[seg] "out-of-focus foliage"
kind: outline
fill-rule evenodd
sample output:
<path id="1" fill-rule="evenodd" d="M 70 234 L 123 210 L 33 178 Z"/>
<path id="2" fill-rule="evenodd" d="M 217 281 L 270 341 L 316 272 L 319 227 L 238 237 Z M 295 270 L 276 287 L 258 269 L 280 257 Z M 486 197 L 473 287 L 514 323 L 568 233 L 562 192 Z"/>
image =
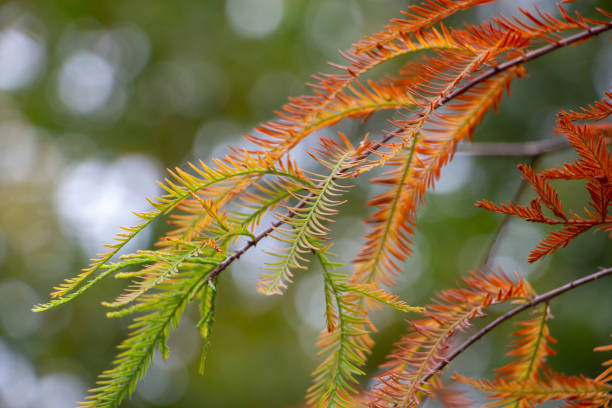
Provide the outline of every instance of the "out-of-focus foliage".
<path id="1" fill-rule="evenodd" d="M 116 296 L 121 285 L 109 281 L 86 298 L 43 315 L 29 313 L 32 306 L 44 301 L 51 285 L 74 274 L 111 239 L 119 225 L 135 224 L 130 212 L 150 209 L 144 198 L 157 195 L 163 169 L 192 160 L 223 156 L 226 145 L 241 145 L 240 135 L 266 119 L 291 95 L 303 94 L 310 74 L 326 69 L 325 61 L 341 61 L 336 52 L 379 28 L 407 4 L 394 0 L 316 0 L 305 2 L 278 0 L 176 1 L 24 1 L 3 2 L 0 6 L 0 206 L 0 407 L 61 408 L 83 399 L 86 390 L 115 355 L 114 345 L 124 338 L 128 320 L 106 320 L 98 301 Z M 224 295 L 217 298 L 215 327 L 204 376 L 198 376 L 200 341 L 197 310 L 189 310 L 170 339 L 170 358 L 166 362 L 157 354 L 145 380 L 124 407 L 166 406 L 250 407 L 300 405 L 318 359 L 315 344 L 318 331 L 325 326 L 325 296 L 320 274 L 297 274 L 285 297 L 264 297 L 254 290 L 264 258 L 247 254 L 217 281 Z M 484 196 L 495 202 L 511 200 L 517 184 L 514 159 L 459 157 L 445 170 L 419 219 L 415 248 L 394 292 L 412 304 L 423 304 L 433 290 L 451 286 L 458 276 L 478 266 L 500 218 L 472 206 Z M 612 85 L 612 46 L 606 37 L 544 57 L 529 66 L 530 79 L 514 83 L 512 97 L 474 133 L 473 141 L 528 140 L 550 137 L 557 110 L 590 103 Z M 547 364 L 566 372 L 596 375 L 601 369 L 589 350 L 610 340 L 605 313 L 612 309 L 609 281 L 589 288 L 589 303 L 581 300 L 585 292 L 570 293 L 554 307 L 557 318 L 548 323 L 554 337 L 567 340 L 555 347 L 563 362 L 550 358 Z M 612 261 L 611 251 L 595 234 L 585 233 L 572 246 L 531 266 L 526 263 L 527 255 L 548 229 L 514 221 L 494 263 L 527 275 L 534 285 L 550 288 Z M 332 230 L 338 241 L 334 249 L 347 261 L 362 243 L 363 228 L 358 221 L 368 214 L 358 197 L 381 192 L 364 178 L 345 195 L 348 200 Z M 479 346 L 458 361 L 466 375 L 478 376 L 501 361 L 500 349 L 512 329 L 508 326 Z M 379 345 L 367 368 L 370 374 L 405 327 L 402 321 L 388 309 L 373 316 L 380 332 L 373 337 Z M 516 9 L 516 1 L 500 1 L 450 19 L 454 23 Z M 345 120 L 336 126 L 350 134 L 384 127 L 385 115 L 377 115 L 366 125 Z M 558 184 L 559 196 L 573 208 L 581 208 L 582 186 Z M 167 226 L 155 223 L 152 230 L 128 249 L 147 247 L 149 238 Z M 606 4 L 606 0 L 577 2 L 585 9 Z M 561 162 L 563 152 L 539 164 Z M 555 3 L 545 1 L 537 6 L 551 11 Z M 304 163 L 305 156 L 296 155 L 297 163 Z"/>

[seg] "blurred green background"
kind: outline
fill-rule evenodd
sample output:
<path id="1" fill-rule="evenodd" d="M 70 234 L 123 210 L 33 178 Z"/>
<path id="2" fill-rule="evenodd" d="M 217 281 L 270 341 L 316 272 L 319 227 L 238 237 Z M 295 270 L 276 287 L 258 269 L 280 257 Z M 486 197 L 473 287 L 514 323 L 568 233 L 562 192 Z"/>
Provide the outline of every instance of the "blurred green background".
<path id="1" fill-rule="evenodd" d="M 31 306 L 45 300 L 53 285 L 79 271 L 122 226 L 136 222 L 131 212 L 148 209 L 145 198 L 160 193 L 155 181 L 163 176 L 164 170 L 198 158 L 205 160 L 224 154 L 226 144 L 241 145 L 240 135 L 268 118 L 291 96 L 306 92 L 305 83 L 315 71 L 330 70 L 325 61 L 342 61 L 336 52 L 381 27 L 408 3 L 400 0 L 319 0 L 135 1 L 20 0 L 0 3 L 0 348 L 0 408 L 65 408 L 82 399 L 101 371 L 109 367 L 117 345 L 124 337 L 129 320 L 107 320 L 99 303 L 113 298 L 125 283 L 109 280 L 73 303 L 43 314 L 30 313 Z M 314 342 L 323 323 L 322 280 L 316 270 L 299 274 L 285 297 L 264 297 L 255 292 L 255 282 L 262 268 L 264 243 L 221 277 L 216 318 L 206 374 L 197 376 L 199 341 L 196 310 L 189 310 L 171 339 L 169 361 L 156 358 L 145 380 L 123 407 L 267 407 L 300 406 L 312 372 L 319 360 Z M 469 158 L 458 154 L 420 212 L 414 254 L 394 291 L 411 304 L 425 304 L 435 290 L 454 285 L 461 275 L 479 265 L 501 217 L 475 208 L 474 202 L 483 198 L 504 202 L 512 198 L 520 180 L 515 158 Z M 474 136 L 474 141 L 517 141 L 550 138 L 557 110 L 591 102 L 612 86 L 612 44 L 609 35 L 551 54 L 526 66 L 531 77 L 516 82 L 497 115 L 489 114 Z M 597 374 L 602 356 L 593 355 L 592 347 L 608 342 L 612 326 L 612 279 L 579 289 L 552 302 L 552 332 L 560 341 L 550 365 L 570 373 Z M 551 257 L 529 266 L 524 262 L 530 249 L 547 232 L 545 228 L 513 220 L 495 262 L 509 272 L 516 270 L 530 279 L 539 292 L 612 264 L 612 253 L 606 234 L 589 232 Z M 380 190 L 363 177 L 351 191 L 334 230 L 339 260 L 350 261 L 363 241 L 361 220 L 369 213 L 363 199 Z M 450 369 L 470 375 L 487 375 L 501 361 L 512 325 L 507 324 L 463 355 Z M 372 374 L 404 330 L 403 315 L 386 310 L 374 316 L 380 330 L 368 370 Z M 502 1 L 453 18 L 456 25 L 509 12 L 518 4 L 528 8 L 532 2 Z M 336 126 L 356 139 L 366 131 L 385 129 L 388 115 L 377 115 L 367 125 L 346 121 Z M 578 210 L 586 203 L 582 184 L 559 183 L 560 194 Z M 129 250 L 149 247 L 157 232 L 148 230 Z M 541 165 L 551 165 L 572 157 L 571 151 L 547 156 Z M 610 1 L 577 1 L 581 10 L 610 6 Z M 553 1 L 539 1 L 539 8 L 555 11 Z M 305 148 L 295 156 L 303 162 Z"/>

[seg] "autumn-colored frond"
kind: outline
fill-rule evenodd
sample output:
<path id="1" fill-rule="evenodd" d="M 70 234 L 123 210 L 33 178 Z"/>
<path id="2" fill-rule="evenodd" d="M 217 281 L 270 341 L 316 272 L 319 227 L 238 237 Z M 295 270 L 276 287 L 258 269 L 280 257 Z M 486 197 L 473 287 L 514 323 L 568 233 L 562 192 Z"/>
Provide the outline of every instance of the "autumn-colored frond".
<path id="1" fill-rule="evenodd" d="M 533 295 L 529 285 L 518 277 L 518 281 L 514 282 L 504 274 L 491 272 L 486 274 L 482 273 L 473 273 L 464 279 L 465 287 L 445 290 L 439 293 L 435 303 L 426 307 L 425 318 L 410 322 L 409 330 L 396 345 L 394 351 L 389 357 L 389 361 L 382 366 L 387 370 L 376 376 L 378 383 L 370 392 L 370 407 L 410 407 L 419 405 L 421 394 L 429 394 L 429 389 L 422 381 L 426 376 L 435 375 L 434 367 L 445 358 L 451 338 L 459 331 L 464 331 L 471 326 L 470 319 L 486 316 L 482 310 L 490 305 L 517 299 L 526 299 Z"/>
<path id="2" fill-rule="evenodd" d="M 523 11 L 524 19 L 507 19 L 502 16 L 482 25 L 450 30 L 443 26 L 430 28 L 437 20 L 457 11 L 492 1 L 488 0 L 469 1 L 427 0 L 425 8 L 418 6 L 412 6 L 414 20 L 409 19 L 400 25 L 408 31 L 392 29 L 393 25 L 388 27 L 389 31 L 380 35 L 389 36 L 387 40 L 375 41 L 376 34 L 342 54 L 348 65 L 331 64 L 340 70 L 340 74 L 321 74 L 314 76 L 313 95 L 293 98 L 277 113 L 278 119 L 260 125 L 257 129 L 262 135 L 246 135 L 247 139 L 267 150 L 273 158 L 280 158 L 309 134 L 318 129 L 332 125 L 347 117 L 367 117 L 377 110 L 408 108 L 419 102 L 410 91 L 401 86 L 405 81 L 390 84 L 386 81 L 378 84 L 371 81 L 366 85 L 361 84 L 358 79 L 373 68 L 392 59 L 412 53 L 430 50 L 437 52 L 451 51 L 471 59 L 471 67 L 455 79 L 453 86 L 469 74 L 485 66 L 496 67 L 503 53 L 506 60 L 522 55 L 536 38 L 554 42 L 562 38 L 558 34 L 572 29 L 587 28 L 595 20 L 586 20 L 579 16 L 571 17 L 560 7 L 562 18 L 557 18 L 537 10 L 533 13 Z M 424 76 L 417 76 L 410 84 L 427 84 L 427 63 L 424 62 Z M 456 66 L 456 62 L 451 58 L 446 60 L 446 67 Z M 407 27 L 421 26 L 415 30 Z"/>
<path id="3" fill-rule="evenodd" d="M 545 364 L 547 357 L 556 354 L 549 344 L 557 342 L 551 335 L 547 323 L 550 315 L 549 306 L 547 303 L 532 312 L 533 317 L 525 321 L 518 322 L 520 329 L 513 333 L 514 339 L 510 350 L 506 355 L 514 358 L 514 361 L 496 370 L 496 378 L 505 382 L 518 381 L 526 382 L 538 380 L 542 372 L 548 368 Z M 531 408 L 530 400 L 520 397 L 514 400 L 512 404 L 512 408 Z"/>
<path id="4" fill-rule="evenodd" d="M 356 265 L 353 277 L 353 282 L 368 283 L 378 281 L 387 285 L 393 284 L 392 276 L 398 274 L 402 269 L 401 264 L 410 253 L 410 238 L 413 228 L 415 213 L 427 188 L 432 186 L 434 182 L 439 176 L 441 168 L 452 158 L 457 144 L 461 141 L 469 138 L 486 113 L 498 104 L 503 92 L 515 77 L 515 71 L 510 71 L 492 79 L 485 81 L 470 92 L 459 96 L 456 102 L 449 105 L 444 113 L 437 114 L 429 111 L 431 105 L 424 108 L 430 117 L 429 121 L 422 122 L 419 131 L 412 136 L 410 150 L 391 159 L 386 164 L 393 169 L 373 182 L 392 186 L 392 189 L 377 196 L 369 202 L 369 205 L 378 207 L 378 211 L 370 216 L 367 223 L 372 229 L 366 236 L 366 243 L 354 261 Z M 429 99 L 434 103 L 440 95 Z"/>
<path id="5" fill-rule="evenodd" d="M 550 401 L 556 401 L 563 400 L 566 407 L 609 407 L 612 402 L 612 387 L 582 376 L 568 376 L 557 373 L 548 372 L 541 377 L 534 380 L 513 380 L 509 381 L 500 379 L 493 381 L 469 379 L 460 375 L 455 375 L 454 379 L 472 386 L 488 394 L 488 398 L 496 401 L 485 404 L 486 407 L 506 407 L 512 405 L 518 399 L 526 401 L 530 407 Z"/>
<path id="6" fill-rule="evenodd" d="M 577 13 L 572 17 L 558 2 L 557 7 L 561 14 L 560 18 L 555 17 L 549 13 L 541 11 L 536 6 L 533 12 L 523 9 L 519 9 L 524 18 L 514 17 L 511 19 L 501 16 L 492 19 L 498 26 L 509 33 L 512 32 L 528 40 L 540 39 L 554 43 L 563 38 L 558 34 L 570 30 L 585 29 L 589 29 L 591 24 L 603 24 L 607 22 L 586 19 Z"/>
<path id="7" fill-rule="evenodd" d="M 250 135 L 246 136 L 248 140 L 268 150 L 273 158 L 280 158 L 309 134 L 322 127 L 330 126 L 344 118 L 366 116 L 378 110 L 404 108 L 412 106 L 414 102 L 408 93 L 400 87 L 389 83 L 377 84 L 371 81 L 366 86 L 356 81 L 360 76 L 388 60 L 410 53 L 435 49 L 460 49 L 447 31 L 432 30 L 428 32 L 423 32 L 411 39 L 407 38 L 400 44 L 363 55 L 347 52 L 342 54 L 348 62 L 347 66 L 333 64 L 334 67 L 340 70 L 341 74 L 321 74 L 312 77 L 315 82 L 310 85 L 314 91 L 315 95 L 292 98 L 277 114 L 279 119 L 262 124 L 256 128 L 264 137 Z"/>
<path id="8" fill-rule="evenodd" d="M 346 118 L 366 118 L 378 111 L 392 109 L 404 109 L 412 107 L 415 103 L 410 94 L 392 81 L 386 80 L 380 83 L 368 81 L 366 85 L 356 80 L 352 83 L 341 84 L 343 81 L 333 79 L 331 75 L 326 79 L 320 78 L 321 85 L 313 85 L 316 95 L 293 98 L 284 106 L 282 111 L 276 111 L 279 119 L 262 124 L 255 129 L 265 136 L 245 135 L 248 140 L 262 147 L 269 149 L 273 157 L 280 157 L 307 136 L 319 129 L 331 126 Z M 339 88 L 335 92 L 332 83 Z"/>
<path id="9" fill-rule="evenodd" d="M 591 121 L 601 120 L 607 118 L 612 112 L 612 92 L 605 92 L 605 98 L 600 101 L 595 101 L 593 104 L 586 107 L 580 107 L 578 111 L 574 110 L 566 111 L 562 110 L 559 114 L 559 118 L 563 120 L 576 121 L 584 120 Z"/>
<path id="10" fill-rule="evenodd" d="M 406 18 L 395 18 L 390 21 L 391 24 L 387 25 L 383 31 L 366 36 L 364 40 L 354 45 L 354 52 L 359 53 L 370 52 L 410 34 L 432 26 L 458 11 L 469 9 L 479 5 L 489 3 L 496 0 L 425 0 L 421 4 L 409 6 L 407 10 L 401 12 Z"/>
<path id="11" fill-rule="evenodd" d="M 575 225 L 565 226 L 559 230 L 550 232 L 542 241 L 538 243 L 534 249 L 529 253 L 528 262 L 532 263 L 549 254 L 561 248 L 566 246 L 578 236 L 591 228 L 591 227 L 587 221 L 582 225 Z"/>
<path id="12" fill-rule="evenodd" d="M 596 382 L 603 383 L 612 383 L 612 359 L 605 361 L 602 365 L 604 366 L 604 370 L 595 380 Z M 612 344 L 601 346 L 595 348 L 594 350 L 600 352 L 608 352 L 612 351 Z"/>
<path id="13" fill-rule="evenodd" d="M 511 345 L 511 349 L 506 355 L 516 359 L 512 362 L 496 370 L 496 377 L 507 381 L 516 380 L 535 380 L 539 376 L 539 372 L 546 368 L 545 364 L 547 357 L 556 354 L 549 344 L 557 342 L 550 334 L 547 322 L 550 313 L 548 303 L 532 312 L 533 317 L 527 320 L 523 321 L 517 323 L 521 328 L 513 333 L 515 339 Z"/>
<path id="14" fill-rule="evenodd" d="M 496 205 L 486 200 L 480 201 L 475 205 L 485 209 L 522 218 L 527 221 L 562 226 L 558 230 L 550 232 L 529 254 L 528 261 L 533 262 L 567 245 L 582 233 L 592 228 L 609 230 L 612 223 L 612 215 L 608 214 L 612 201 L 612 154 L 608 150 L 606 140 L 600 129 L 589 124 L 580 125 L 572 122 L 561 113 L 557 129 L 565 134 L 578 155 L 578 159 L 571 163 L 565 163 L 556 168 L 544 170 L 537 174 L 530 166 L 518 165 L 525 178 L 533 187 L 538 196 L 530 202 L 529 206 L 523 206 L 516 203 Z M 587 180 L 586 189 L 590 199 L 588 208 L 584 208 L 585 216 L 570 210 L 568 215 L 564 212 L 556 191 L 549 182 L 550 179 Z M 547 207 L 555 217 L 546 216 L 543 212 L 541 204 Z"/>
<path id="15" fill-rule="evenodd" d="M 579 157 L 572 165 L 565 165 L 557 172 L 549 171 L 542 174 L 547 178 L 580 179 L 592 179 L 603 178 L 609 180 L 612 174 L 612 154 L 608 151 L 606 139 L 600 128 L 589 124 L 579 125 L 575 124 L 568 120 L 559 119 L 557 129 L 566 135 L 570 143 L 574 148 Z"/>
<path id="16" fill-rule="evenodd" d="M 550 184 L 546 178 L 537 174 L 532 167 L 519 164 L 517 167 L 523 174 L 526 180 L 532 185 L 534 190 L 538 194 L 540 202 L 546 206 L 555 216 L 563 220 L 567 220 L 562 208 L 562 204 L 555 189 Z"/>

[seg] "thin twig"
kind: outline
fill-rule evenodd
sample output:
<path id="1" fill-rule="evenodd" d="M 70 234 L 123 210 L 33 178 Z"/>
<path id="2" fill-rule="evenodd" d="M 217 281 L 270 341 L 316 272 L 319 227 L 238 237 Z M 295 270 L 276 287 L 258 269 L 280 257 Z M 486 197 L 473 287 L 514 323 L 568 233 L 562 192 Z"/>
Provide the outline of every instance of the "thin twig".
<path id="1" fill-rule="evenodd" d="M 498 73 L 532 60 L 542 56 L 562 47 L 570 45 L 576 42 L 582 41 L 600 34 L 608 30 L 612 29 L 612 20 L 605 24 L 590 28 L 552 44 L 529 52 L 522 56 L 499 65 L 475 78 L 449 94 L 442 98 L 437 105 L 436 109 L 444 105 L 456 97 L 463 94 L 473 87 Z M 284 221 L 278 220 L 269 227 L 236 251 L 222 262 L 206 277 L 206 282 L 210 282 L 249 249 L 254 246 L 262 239 L 269 235 L 278 227 L 284 223 Z M 399 129 L 389 133 L 380 141 L 375 144 L 370 153 L 384 146 L 390 140 L 401 132 Z M 307 200 L 313 196 L 312 192 L 295 206 L 296 210 L 306 205 Z M 292 217 L 292 212 L 287 217 Z"/>
<path id="2" fill-rule="evenodd" d="M 509 221 L 513 218 L 511 214 L 506 214 L 495 232 L 493 240 L 490 243 L 485 255 L 482 265 L 486 267 L 490 265 L 493 259 L 497 254 L 502 241 L 506 235 L 509 227 Z M 512 199 L 512 202 L 518 202 L 529 184 L 525 178 L 521 177 L 519 185 Z M 541 154 L 531 158 L 529 165 L 533 168 L 541 156 Z"/>
<path id="3" fill-rule="evenodd" d="M 561 150 L 570 147 L 568 140 L 562 136 L 555 138 L 551 138 L 539 141 L 523 142 L 482 142 L 460 145 L 457 150 L 457 155 L 474 156 L 501 157 L 522 157 L 537 156 Z"/>
<path id="4" fill-rule="evenodd" d="M 564 285 L 545 293 L 535 297 L 530 301 L 523 304 L 507 312 L 491 322 L 469 338 L 449 355 L 446 359 L 437 364 L 430 373 L 423 377 L 420 381 L 421 385 L 425 383 L 434 375 L 438 373 L 448 365 L 453 360 L 473 344 L 506 320 L 508 320 L 521 312 L 541 303 L 546 302 L 564 293 L 588 283 L 612 274 L 612 266 L 582 278 L 570 282 Z"/>

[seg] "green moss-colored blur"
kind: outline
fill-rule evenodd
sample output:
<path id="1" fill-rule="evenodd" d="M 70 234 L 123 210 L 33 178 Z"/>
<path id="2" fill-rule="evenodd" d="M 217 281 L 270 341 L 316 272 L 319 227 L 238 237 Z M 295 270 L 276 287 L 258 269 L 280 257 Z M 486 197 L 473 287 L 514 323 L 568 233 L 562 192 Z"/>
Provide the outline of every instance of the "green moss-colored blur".
<path id="1" fill-rule="evenodd" d="M 186 160 L 209 160 L 227 152 L 226 145 L 241 146 L 240 136 L 271 117 L 289 96 L 304 94 L 312 73 L 331 70 L 326 61 L 342 62 L 336 51 L 381 28 L 408 3 L 400 0 L 316 0 L 136 1 L 19 0 L 0 3 L 0 408 L 65 408 L 82 399 L 101 371 L 110 367 L 118 343 L 126 336 L 129 320 L 106 320 L 100 301 L 114 299 L 126 282 L 109 279 L 74 302 L 43 314 L 30 313 L 32 305 L 46 300 L 54 284 L 77 273 L 124 226 L 138 221 L 130 212 L 147 210 L 146 198 L 160 193 L 155 181 L 164 177 L 165 168 L 185 165 Z M 298 274 L 285 296 L 265 297 L 254 290 L 261 268 L 263 243 L 220 276 L 216 322 L 205 374 L 198 376 L 200 346 L 196 310 L 189 309 L 170 340 L 170 360 L 155 359 L 145 379 L 122 407 L 270 407 L 301 406 L 312 372 L 319 360 L 315 344 L 319 328 L 324 327 L 322 281 L 318 269 Z M 470 158 L 458 155 L 422 208 L 415 237 L 415 251 L 393 291 L 411 304 L 424 305 L 436 290 L 455 285 L 462 275 L 479 266 L 502 217 L 473 207 L 478 199 L 506 202 L 513 197 L 520 180 L 516 162 L 528 163 L 530 158 Z M 612 86 L 612 44 L 610 34 L 554 53 L 526 65 L 529 76 L 513 83 L 511 96 L 504 99 L 497 114 L 489 113 L 473 137 L 474 141 L 526 141 L 551 137 L 556 112 L 592 102 Z M 591 348 L 608 342 L 612 326 L 612 282 L 609 278 L 553 300 L 551 333 L 560 340 L 550 366 L 571 373 L 597 374 L 602 357 L 594 354 Z M 528 277 L 540 293 L 612 263 L 609 238 L 603 232 L 588 232 L 556 254 L 533 265 L 526 265 L 527 254 L 548 229 L 514 220 L 495 258 L 495 264 Z M 338 259 L 348 263 L 361 246 L 364 228 L 360 221 L 370 214 L 364 199 L 381 190 L 366 178 L 357 181 L 333 228 Z M 449 370 L 490 377 L 493 367 L 502 363 L 512 325 L 507 323 L 458 359 Z M 404 330 L 406 315 L 386 309 L 374 316 L 380 330 L 375 336 L 377 346 L 366 369 L 372 374 Z M 503 1 L 452 17 L 448 24 L 461 24 L 512 11 L 515 2 Z M 356 140 L 369 129 L 376 139 L 389 115 L 375 115 L 367 125 L 346 121 L 336 126 Z M 561 196 L 579 210 L 587 203 L 582 184 L 557 183 Z M 127 249 L 148 248 L 164 226 L 158 223 Z M 572 158 L 571 152 L 560 152 L 540 160 L 538 166 L 551 166 Z M 608 1 L 580 1 L 567 6 L 588 11 Z M 554 11 L 553 1 L 539 1 L 540 9 Z"/>

